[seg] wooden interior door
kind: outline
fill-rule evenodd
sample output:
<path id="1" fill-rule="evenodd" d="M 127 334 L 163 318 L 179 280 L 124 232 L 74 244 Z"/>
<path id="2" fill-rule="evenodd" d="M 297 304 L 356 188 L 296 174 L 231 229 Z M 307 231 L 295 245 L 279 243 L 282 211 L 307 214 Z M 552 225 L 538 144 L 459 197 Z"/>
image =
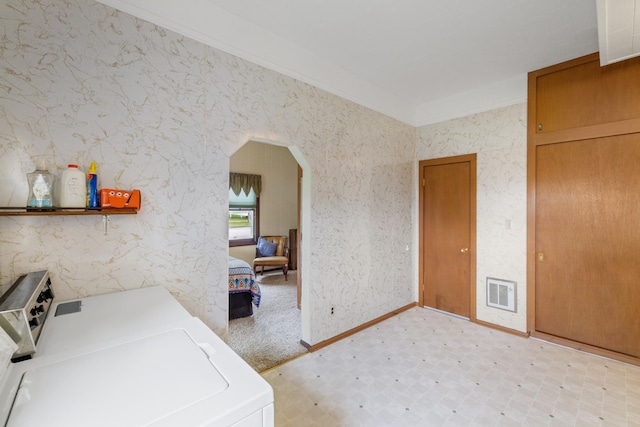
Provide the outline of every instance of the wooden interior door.
<path id="1" fill-rule="evenodd" d="M 420 162 L 422 187 L 421 198 L 421 273 L 423 280 L 422 303 L 426 306 L 475 320 L 475 261 L 475 224 L 475 189 L 475 155 L 470 155 Z"/>
<path id="2" fill-rule="evenodd" d="M 640 168 L 640 135 L 633 134 L 536 146 L 535 219 L 535 330 L 547 334 L 640 358 Z"/>

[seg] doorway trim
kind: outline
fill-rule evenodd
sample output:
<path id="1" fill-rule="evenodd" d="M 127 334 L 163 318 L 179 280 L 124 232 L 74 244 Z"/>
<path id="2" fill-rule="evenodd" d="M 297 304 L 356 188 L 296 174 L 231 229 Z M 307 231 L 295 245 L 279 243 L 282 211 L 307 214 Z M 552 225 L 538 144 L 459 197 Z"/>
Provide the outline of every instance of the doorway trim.
<path id="1" fill-rule="evenodd" d="M 476 317 L 477 306 L 476 295 L 476 270 L 477 266 L 476 243 L 476 224 L 477 210 L 476 205 L 477 195 L 477 153 L 433 159 L 419 161 L 419 178 L 418 183 L 419 205 L 418 223 L 419 245 L 418 255 L 419 259 L 418 294 L 418 306 L 424 307 L 425 268 L 423 260 L 424 246 L 424 232 L 423 228 L 425 195 L 424 180 L 424 167 L 468 162 L 470 166 L 469 173 L 470 173 L 469 228 L 469 248 L 470 252 L 469 277 L 469 321 L 476 323 Z"/>
<path id="2" fill-rule="evenodd" d="M 301 174 L 298 178 L 298 220 L 299 226 L 297 236 L 299 244 L 298 247 L 298 264 L 297 277 L 300 288 L 300 301 L 301 323 L 300 340 L 306 342 L 311 342 L 311 314 L 308 308 L 312 284 L 306 278 L 310 267 L 311 255 L 311 250 L 310 245 L 304 243 L 312 241 L 311 214 L 311 184 L 312 180 L 311 168 L 309 163 L 299 148 L 295 145 L 290 143 L 258 137 L 248 137 L 245 143 L 250 141 L 278 146 L 287 148 L 298 164 Z"/>

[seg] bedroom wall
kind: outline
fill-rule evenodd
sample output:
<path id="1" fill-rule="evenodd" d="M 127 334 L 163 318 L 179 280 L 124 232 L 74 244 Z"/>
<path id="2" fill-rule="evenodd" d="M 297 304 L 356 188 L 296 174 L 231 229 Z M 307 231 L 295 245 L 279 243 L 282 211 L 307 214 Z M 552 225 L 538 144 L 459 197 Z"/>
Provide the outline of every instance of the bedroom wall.
<path id="1" fill-rule="evenodd" d="M 419 160 L 432 159 L 472 153 L 477 153 L 477 255 L 476 286 L 477 298 L 477 319 L 526 333 L 526 222 L 527 196 L 526 177 L 527 167 L 526 104 L 519 104 L 432 125 L 417 128 L 417 156 Z M 517 313 L 486 306 L 486 277 L 517 281 Z"/>
<path id="2" fill-rule="evenodd" d="M 227 223 L 229 156 L 250 139 L 273 140 L 292 147 L 308 164 L 309 228 L 304 236 L 309 258 L 304 270 L 303 339 L 312 345 L 414 301 L 415 270 L 405 245 L 412 241 L 412 207 L 415 170 L 415 128 L 277 73 L 209 47 L 90 0 L 8 0 L 0 3 L 0 26 L 3 30 L 0 60 L 0 205 L 25 206 L 27 194 L 26 174 L 34 169 L 33 156 L 50 154 L 57 175 L 71 162 L 77 162 L 85 172 L 91 160 L 98 162 L 100 185 L 141 189 L 143 200 L 138 216 L 112 217 L 110 234 L 103 235 L 101 217 L 0 217 L 0 285 L 4 291 L 19 274 L 38 269 L 49 269 L 60 300 L 160 284 L 168 288 L 191 313 L 202 318 L 219 336 L 227 337 Z"/>
<path id="3" fill-rule="evenodd" d="M 262 175 L 262 192 L 260 198 L 260 235 L 276 235 L 289 236 L 289 229 L 297 228 L 298 217 L 297 198 L 298 165 L 288 148 L 254 141 L 249 141 L 230 157 L 230 171 L 244 173 Z M 243 260 L 251 265 L 255 255 L 255 245 L 228 248 L 230 255 Z"/>

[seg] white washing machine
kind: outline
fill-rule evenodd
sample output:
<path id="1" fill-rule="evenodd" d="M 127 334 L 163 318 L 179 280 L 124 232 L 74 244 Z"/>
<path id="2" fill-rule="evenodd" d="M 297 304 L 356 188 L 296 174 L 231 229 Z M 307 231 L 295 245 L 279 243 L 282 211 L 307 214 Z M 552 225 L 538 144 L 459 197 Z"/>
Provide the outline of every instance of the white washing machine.
<path id="1" fill-rule="evenodd" d="M 224 426 L 245 427 L 274 426 L 273 390 L 270 385 L 236 354 L 200 320 L 190 316 L 161 286 L 82 299 L 75 302 L 53 303 L 41 332 L 34 357 L 17 362 L 10 361 L 16 345 L 5 331 L 0 329 L 0 367 L 4 368 L 0 378 L 0 419 L 6 426 L 23 427 L 40 425 L 73 427 L 78 426 L 136 426 Z"/>
<path id="2" fill-rule="evenodd" d="M 77 349 L 87 346 L 114 343 L 148 332 L 161 330 L 175 323 L 192 317 L 186 309 L 162 286 L 153 286 L 133 290 L 118 292 L 63 302 L 52 302 L 37 345 L 37 350 L 33 357 L 40 357 L 71 349 Z"/>

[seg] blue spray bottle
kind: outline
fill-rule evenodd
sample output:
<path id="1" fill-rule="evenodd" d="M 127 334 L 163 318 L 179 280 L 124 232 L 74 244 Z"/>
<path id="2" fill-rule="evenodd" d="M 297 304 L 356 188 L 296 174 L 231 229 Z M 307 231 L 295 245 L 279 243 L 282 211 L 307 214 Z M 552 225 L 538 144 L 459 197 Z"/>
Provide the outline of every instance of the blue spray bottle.
<path id="1" fill-rule="evenodd" d="M 98 182 L 97 167 L 94 160 L 90 165 L 88 172 L 87 189 L 88 194 L 87 197 L 87 208 L 99 208 Z"/>

